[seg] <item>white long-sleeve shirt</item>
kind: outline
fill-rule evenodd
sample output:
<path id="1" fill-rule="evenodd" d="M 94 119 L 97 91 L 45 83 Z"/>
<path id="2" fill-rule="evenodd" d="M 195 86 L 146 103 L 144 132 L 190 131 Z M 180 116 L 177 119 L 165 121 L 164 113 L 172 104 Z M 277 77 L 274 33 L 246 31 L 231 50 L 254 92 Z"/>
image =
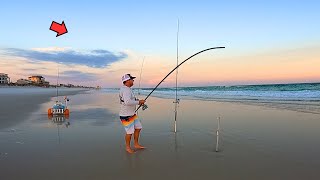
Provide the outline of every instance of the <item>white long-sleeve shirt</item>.
<path id="1" fill-rule="evenodd" d="M 135 98 L 135 96 L 131 88 L 126 86 L 122 86 L 120 89 L 119 97 L 120 99 L 120 110 L 119 115 L 122 116 L 131 116 L 135 114 L 136 106 L 137 105 L 139 104 L 139 100 Z"/>

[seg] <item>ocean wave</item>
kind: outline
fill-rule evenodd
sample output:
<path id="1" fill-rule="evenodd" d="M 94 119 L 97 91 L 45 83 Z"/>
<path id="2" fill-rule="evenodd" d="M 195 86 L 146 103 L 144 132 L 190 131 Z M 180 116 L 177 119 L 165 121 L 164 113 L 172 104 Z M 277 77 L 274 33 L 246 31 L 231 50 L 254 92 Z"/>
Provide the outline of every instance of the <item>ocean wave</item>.
<path id="1" fill-rule="evenodd" d="M 285 84 L 263 85 L 222 86 L 195 87 L 178 87 L 178 96 L 183 97 L 190 97 L 203 99 L 222 100 L 258 100 L 273 101 L 277 100 L 286 101 L 311 101 L 316 102 L 320 101 L 320 83 L 309 83 L 305 84 Z M 170 88 L 159 88 L 154 91 L 153 96 L 157 96 L 170 98 L 174 98 L 176 89 L 174 86 Z M 134 89 L 135 93 L 139 92 L 144 95 L 149 94 L 152 90 L 152 88 L 144 88 L 140 89 Z M 105 92 L 117 92 L 119 91 L 118 87 L 113 89 L 106 89 Z"/>
<path id="2" fill-rule="evenodd" d="M 209 101 L 234 102 L 251 103 L 260 104 L 274 107 L 278 107 L 286 109 L 297 110 L 305 112 L 320 113 L 320 83 L 310 83 L 306 84 L 279 84 L 269 85 L 225 86 L 192 87 L 178 87 L 178 99 L 195 99 Z M 155 90 L 152 96 L 156 97 L 174 99 L 176 92 L 176 87 L 171 87 L 169 88 L 159 88 Z M 134 89 L 135 93 L 139 93 L 146 96 L 151 92 L 153 88 L 143 88 L 141 89 Z M 104 92 L 118 93 L 120 88 L 115 88 L 113 89 L 105 89 Z"/>

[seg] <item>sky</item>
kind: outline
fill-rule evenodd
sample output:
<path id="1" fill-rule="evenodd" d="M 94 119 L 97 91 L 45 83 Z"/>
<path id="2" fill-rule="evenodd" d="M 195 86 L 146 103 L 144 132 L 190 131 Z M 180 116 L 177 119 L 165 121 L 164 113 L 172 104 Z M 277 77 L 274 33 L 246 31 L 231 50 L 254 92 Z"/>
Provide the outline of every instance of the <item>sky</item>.
<path id="1" fill-rule="evenodd" d="M 141 87 L 153 87 L 176 66 L 177 50 L 177 36 L 178 38 L 178 59 L 180 63 L 193 54 L 206 48 L 223 46 L 227 48 L 204 52 L 194 57 L 180 67 L 178 75 L 179 86 L 235 85 L 249 84 L 295 83 L 320 82 L 320 1 L 281 0 L 257 1 L 202 1 L 171 1 L 167 0 L 157 1 L 29 1 L 19 1 L 11 0 L 0 2 L 0 20 L 1 24 L 0 43 L 0 73 L 7 73 L 13 81 L 33 75 L 42 75 L 54 85 L 59 70 L 60 83 L 94 86 L 98 85 L 108 88 L 121 86 L 121 76 L 127 72 L 138 77 L 136 82 L 141 81 Z M 66 34 L 56 37 L 56 33 L 48 29 L 53 21 L 60 23 L 64 21 L 68 30 Z M 175 72 L 161 86 L 168 87 L 175 85 Z"/>

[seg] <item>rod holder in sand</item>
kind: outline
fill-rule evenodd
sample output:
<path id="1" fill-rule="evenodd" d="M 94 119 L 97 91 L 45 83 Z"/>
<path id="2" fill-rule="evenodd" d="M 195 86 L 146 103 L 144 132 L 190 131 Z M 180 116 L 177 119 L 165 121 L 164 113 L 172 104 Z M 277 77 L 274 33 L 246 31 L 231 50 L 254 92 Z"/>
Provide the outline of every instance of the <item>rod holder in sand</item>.
<path id="1" fill-rule="evenodd" d="M 221 117 L 220 116 L 216 119 L 218 119 L 218 127 L 216 131 L 216 146 L 215 151 L 218 152 L 219 150 L 219 137 L 220 125 L 220 121 Z"/>
<path id="2" fill-rule="evenodd" d="M 175 103 L 175 107 L 174 114 L 175 112 L 174 125 L 174 133 L 178 132 L 177 131 L 177 114 L 178 112 L 177 111 L 178 105 L 180 101 L 180 99 L 176 99 L 173 103 Z"/>

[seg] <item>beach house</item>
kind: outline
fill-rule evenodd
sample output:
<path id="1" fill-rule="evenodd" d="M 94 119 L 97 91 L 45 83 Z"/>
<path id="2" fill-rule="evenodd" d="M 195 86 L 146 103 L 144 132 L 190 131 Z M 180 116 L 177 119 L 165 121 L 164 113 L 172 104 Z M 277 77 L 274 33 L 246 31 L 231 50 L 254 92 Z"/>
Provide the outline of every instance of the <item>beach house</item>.
<path id="1" fill-rule="evenodd" d="M 31 76 L 27 78 L 29 79 L 27 80 L 30 80 L 33 84 L 38 85 L 48 86 L 49 84 L 49 82 L 44 80 L 46 79 L 42 76 Z"/>
<path id="2" fill-rule="evenodd" d="M 6 85 L 10 83 L 10 79 L 8 75 L 9 74 L 1 73 L 0 74 L 0 85 Z"/>
<path id="3" fill-rule="evenodd" d="M 16 85 L 21 85 L 22 86 L 29 85 L 33 84 L 31 83 L 33 82 L 27 79 L 19 79 L 18 81 L 17 79 Z"/>

